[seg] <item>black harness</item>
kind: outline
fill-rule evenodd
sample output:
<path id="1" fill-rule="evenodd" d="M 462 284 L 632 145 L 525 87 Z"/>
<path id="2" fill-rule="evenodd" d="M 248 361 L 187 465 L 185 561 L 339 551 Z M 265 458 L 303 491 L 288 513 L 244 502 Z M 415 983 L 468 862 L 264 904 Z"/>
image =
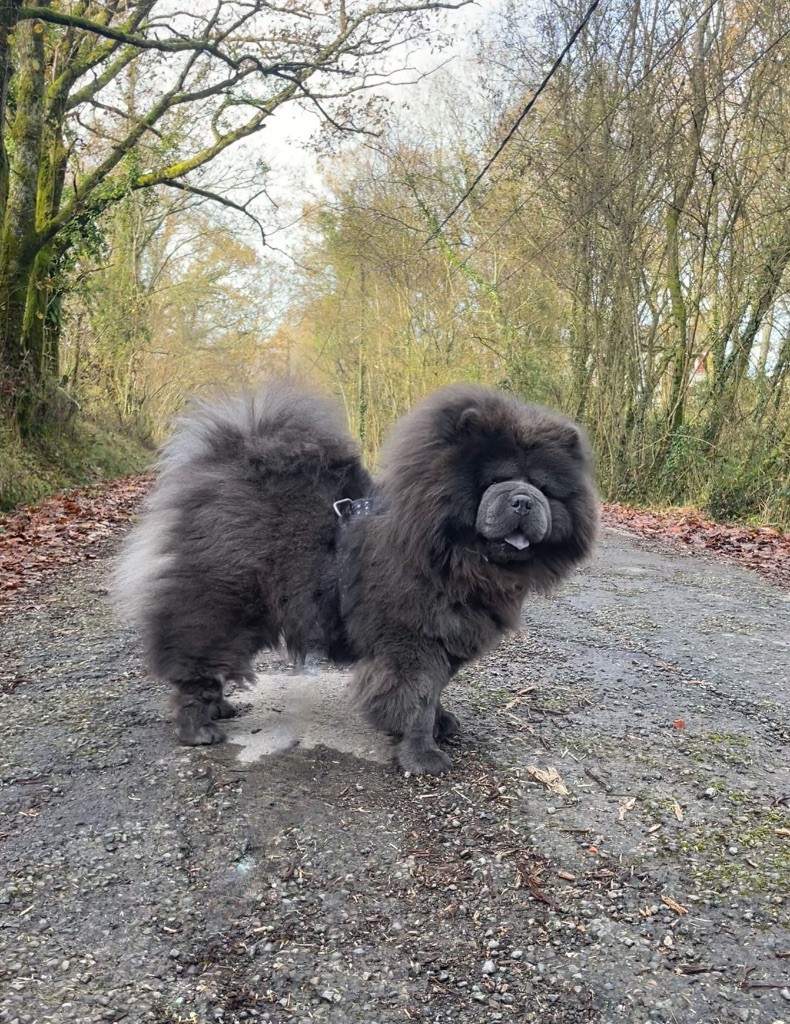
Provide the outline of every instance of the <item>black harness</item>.
<path id="1" fill-rule="evenodd" d="M 335 532 L 336 548 L 336 572 L 333 603 L 337 627 L 340 639 L 336 644 L 336 653 L 332 655 L 334 661 L 341 663 L 353 662 L 355 657 L 345 632 L 345 620 L 348 609 L 347 604 L 350 598 L 349 587 L 349 554 L 347 546 L 349 540 L 348 529 L 355 520 L 367 518 L 381 511 L 380 503 L 368 498 L 355 499 L 343 498 L 333 503 L 333 508 L 337 517 Z"/>

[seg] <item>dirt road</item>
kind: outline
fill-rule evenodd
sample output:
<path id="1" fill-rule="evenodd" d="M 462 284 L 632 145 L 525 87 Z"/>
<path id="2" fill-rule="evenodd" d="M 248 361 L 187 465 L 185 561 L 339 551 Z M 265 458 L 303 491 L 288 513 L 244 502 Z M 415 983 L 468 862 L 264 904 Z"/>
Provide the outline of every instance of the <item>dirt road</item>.
<path id="1" fill-rule="evenodd" d="M 790 1022 L 788 702 L 790 599 L 737 566 L 685 556 L 608 531 L 596 561 L 556 600 L 527 607 L 523 632 L 459 678 L 447 696 L 465 726 L 451 777 L 407 778 L 394 769 L 382 740 L 362 727 L 345 701 L 341 675 L 320 669 L 292 679 L 275 659 L 263 664 L 260 685 L 236 700 L 248 712 L 231 724 L 231 742 L 211 749 L 180 749 L 172 739 L 162 688 L 144 678 L 135 639 L 113 622 L 102 587 L 106 560 L 75 568 L 0 625 L 0 1021 L 31 1024 L 96 1022 L 323 1021 L 362 1024 L 401 1022 L 705 1022 Z"/>

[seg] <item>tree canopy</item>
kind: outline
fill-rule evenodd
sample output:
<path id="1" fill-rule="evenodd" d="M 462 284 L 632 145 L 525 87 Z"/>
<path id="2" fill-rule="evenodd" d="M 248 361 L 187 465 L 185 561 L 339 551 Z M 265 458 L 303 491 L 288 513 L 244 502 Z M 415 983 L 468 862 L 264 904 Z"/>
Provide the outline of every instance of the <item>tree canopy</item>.
<path id="1" fill-rule="evenodd" d="M 185 191 L 243 211 L 250 199 L 236 200 L 233 188 L 212 189 L 204 175 L 229 148 L 262 132 L 271 116 L 286 104 L 307 103 L 340 132 L 364 127 L 364 100 L 373 72 L 386 70 L 381 62 L 406 42 L 428 32 L 428 17 L 438 9 L 460 5 L 451 2 L 335 3 L 214 0 L 191 14 L 160 0 L 123 0 L 98 3 L 60 0 L 29 7 L 6 0 L 0 23 L 0 366 L 5 394 L 21 430 L 28 431 L 51 397 L 58 371 L 63 268 L 77 248 L 91 244 L 98 219 L 108 208 L 133 192 L 160 186 Z M 266 161 L 261 154 L 250 178 L 263 185 Z"/>
<path id="2" fill-rule="evenodd" d="M 115 421 L 156 438 L 187 390 L 286 370 L 320 376 L 341 395 L 371 460 L 389 423 L 431 388 L 458 379 L 480 380 L 569 411 L 590 429 L 603 492 L 622 501 L 699 504 L 718 516 L 790 522 L 790 101 L 787 90 L 790 12 L 779 0 L 747 5 L 737 0 L 608 0 L 578 32 L 590 4 L 549 0 L 540 7 L 493 0 L 474 37 L 455 43 L 455 60 L 408 92 L 378 88 L 389 72 L 442 36 L 442 4 L 244 3 L 217 0 L 200 15 L 176 12 L 160 0 L 114 4 L 53 2 L 30 8 L 10 1 L 2 8 L 3 146 L 0 155 L 0 395 L 22 435 L 34 435 L 76 409 L 106 409 Z M 287 259 L 270 251 L 261 209 L 271 154 L 264 129 L 277 110 L 307 106 L 344 146 L 322 154 L 311 197 L 291 186 L 301 223 L 285 236 Z M 536 89 L 575 34 L 575 41 L 536 99 Z"/>

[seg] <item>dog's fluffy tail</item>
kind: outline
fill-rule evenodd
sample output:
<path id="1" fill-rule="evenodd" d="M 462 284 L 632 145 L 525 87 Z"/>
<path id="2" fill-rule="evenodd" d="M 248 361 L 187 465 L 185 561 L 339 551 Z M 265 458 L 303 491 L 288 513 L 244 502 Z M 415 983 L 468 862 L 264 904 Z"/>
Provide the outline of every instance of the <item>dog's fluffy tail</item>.
<path id="1" fill-rule="evenodd" d="M 342 412 L 330 401 L 290 379 L 282 379 L 241 395 L 221 394 L 210 399 L 197 398 L 175 422 L 174 431 L 160 452 L 156 485 L 144 507 L 142 518 L 126 539 L 109 583 L 117 615 L 123 620 L 140 626 L 147 621 L 161 584 L 176 571 L 176 562 L 185 555 L 182 533 L 186 517 L 209 502 L 226 512 L 234 494 L 240 506 L 249 499 L 250 485 L 258 492 L 273 495 L 292 491 L 296 501 L 327 478 L 347 474 L 355 495 L 367 491 L 367 474 L 362 467 L 357 443 L 350 437 Z M 253 553 L 245 550 L 242 537 L 236 547 L 227 546 L 227 558 L 246 559 Z"/>

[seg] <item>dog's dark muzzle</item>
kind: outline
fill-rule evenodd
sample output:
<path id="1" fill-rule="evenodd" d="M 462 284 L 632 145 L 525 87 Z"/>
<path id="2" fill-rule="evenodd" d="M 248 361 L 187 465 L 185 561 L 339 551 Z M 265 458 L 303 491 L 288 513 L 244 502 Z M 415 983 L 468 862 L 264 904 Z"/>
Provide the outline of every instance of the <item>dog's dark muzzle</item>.
<path id="1" fill-rule="evenodd" d="M 507 481 L 490 486 L 484 493 L 479 506 L 476 524 L 477 533 L 491 541 L 501 541 L 517 551 L 523 551 L 544 539 L 551 532 L 551 514 L 548 501 L 541 491 L 524 481 Z"/>

